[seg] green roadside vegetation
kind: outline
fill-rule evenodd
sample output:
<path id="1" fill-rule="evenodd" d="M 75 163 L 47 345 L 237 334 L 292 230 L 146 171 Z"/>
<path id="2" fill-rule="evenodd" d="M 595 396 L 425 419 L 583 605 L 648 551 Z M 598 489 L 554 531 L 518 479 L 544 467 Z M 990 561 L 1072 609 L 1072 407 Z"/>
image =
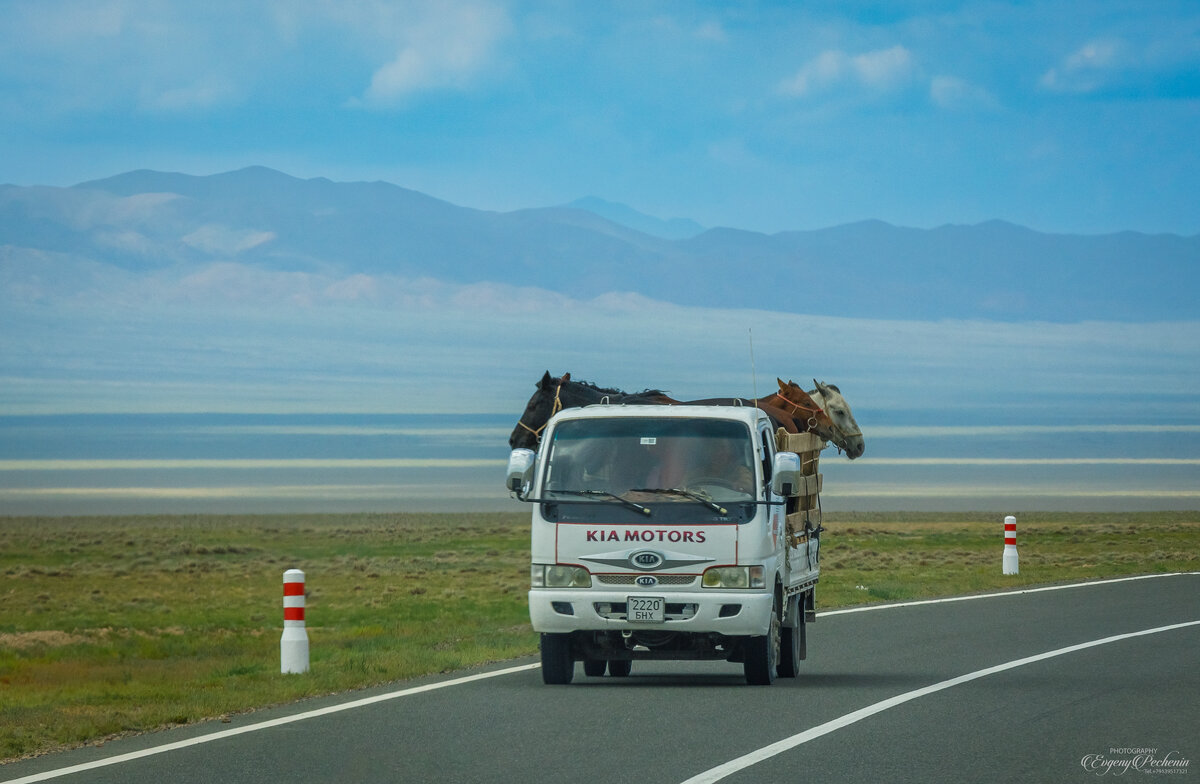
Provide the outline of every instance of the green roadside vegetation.
<path id="1" fill-rule="evenodd" d="M 0 518 L 0 760 L 147 730 L 217 718 L 270 705 L 535 654 L 538 642 L 528 623 L 528 513 L 501 514 L 360 514 L 292 516 L 183 516 Z M 843 513 L 826 515 L 817 610 L 1137 574 L 1200 570 L 1200 512 L 1105 514 L 1029 513 L 1018 515 L 1019 576 L 1001 575 L 1002 514 Z M 306 572 L 311 671 L 301 676 L 279 674 L 283 572 L 292 567 Z"/>

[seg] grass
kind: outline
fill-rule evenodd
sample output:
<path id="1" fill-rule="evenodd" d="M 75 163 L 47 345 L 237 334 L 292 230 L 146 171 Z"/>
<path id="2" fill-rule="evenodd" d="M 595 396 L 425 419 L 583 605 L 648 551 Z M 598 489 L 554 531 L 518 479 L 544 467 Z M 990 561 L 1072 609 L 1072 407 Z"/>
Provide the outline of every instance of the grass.
<path id="1" fill-rule="evenodd" d="M 536 637 L 529 626 L 525 594 L 528 584 L 528 513 L 506 514 L 0 518 L 0 759 L 9 759 L 124 734 L 213 718 L 268 705 L 528 655 L 536 651 Z M 1001 576 L 1002 516 L 936 514 L 843 514 L 826 516 L 818 608 L 826 609 L 870 602 L 916 599 L 1027 585 L 1145 573 L 1200 570 L 1200 512 L 1119 514 L 1029 514 L 1018 517 L 1019 576 Z M 283 570 L 296 567 L 306 571 L 311 672 L 283 677 L 279 672 Z"/>
<path id="2" fill-rule="evenodd" d="M 1200 570 L 1200 511 L 1108 514 L 1040 513 L 1018 516 L 1017 539 L 1020 566 L 1019 575 L 1002 576 L 1003 531 L 1001 515 L 892 513 L 854 514 L 826 518 L 827 533 L 822 536 L 822 573 L 817 606 L 827 609 L 871 602 L 912 600 L 1024 586 L 1132 575 Z"/>

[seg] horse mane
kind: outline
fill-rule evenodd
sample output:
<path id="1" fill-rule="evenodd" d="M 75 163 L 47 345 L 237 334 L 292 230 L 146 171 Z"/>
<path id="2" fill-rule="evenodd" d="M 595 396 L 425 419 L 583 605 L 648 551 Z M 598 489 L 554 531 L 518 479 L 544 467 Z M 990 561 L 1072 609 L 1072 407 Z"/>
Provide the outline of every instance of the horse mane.
<path id="1" fill-rule="evenodd" d="M 628 393 L 622 390 L 615 388 L 607 388 L 601 387 L 591 382 L 572 379 L 571 383 L 586 387 L 598 393 L 605 394 L 627 396 L 664 396 L 665 392 L 655 389 L 647 389 L 640 392 L 632 393 Z"/>
<path id="2" fill-rule="evenodd" d="M 588 388 L 599 393 L 610 394 L 626 394 L 621 390 L 614 388 L 603 388 L 592 382 L 572 379 L 571 383 Z"/>

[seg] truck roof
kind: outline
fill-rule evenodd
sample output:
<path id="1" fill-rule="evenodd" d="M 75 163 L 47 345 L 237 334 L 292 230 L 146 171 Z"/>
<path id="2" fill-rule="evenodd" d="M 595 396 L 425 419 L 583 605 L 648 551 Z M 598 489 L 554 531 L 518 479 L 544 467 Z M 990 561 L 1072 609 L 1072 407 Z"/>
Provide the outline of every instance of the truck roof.
<path id="1" fill-rule="evenodd" d="M 653 417 L 658 418 L 698 418 L 731 420 L 743 422 L 753 429 L 760 420 L 769 420 L 768 415 L 762 410 L 752 406 L 728 405 L 670 405 L 662 404 L 640 405 L 612 404 L 595 404 L 586 407 L 565 409 L 554 416 L 552 422 L 564 419 Z"/>

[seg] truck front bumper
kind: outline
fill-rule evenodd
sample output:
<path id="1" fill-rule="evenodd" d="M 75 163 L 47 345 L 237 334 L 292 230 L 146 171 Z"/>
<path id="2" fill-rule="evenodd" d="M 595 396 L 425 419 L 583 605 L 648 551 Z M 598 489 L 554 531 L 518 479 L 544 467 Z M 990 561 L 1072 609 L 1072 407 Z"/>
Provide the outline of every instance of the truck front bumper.
<path id="1" fill-rule="evenodd" d="M 769 631 L 774 595 L 768 590 L 749 591 L 713 590 L 698 592 L 673 592 L 646 590 L 540 589 L 529 590 L 530 617 L 534 631 L 541 633 L 567 633 L 577 631 L 619 631 L 658 630 L 700 634 L 717 633 L 731 637 L 764 635 Z M 666 618 L 661 622 L 630 622 L 623 617 L 629 596 L 652 596 L 665 598 Z"/>

